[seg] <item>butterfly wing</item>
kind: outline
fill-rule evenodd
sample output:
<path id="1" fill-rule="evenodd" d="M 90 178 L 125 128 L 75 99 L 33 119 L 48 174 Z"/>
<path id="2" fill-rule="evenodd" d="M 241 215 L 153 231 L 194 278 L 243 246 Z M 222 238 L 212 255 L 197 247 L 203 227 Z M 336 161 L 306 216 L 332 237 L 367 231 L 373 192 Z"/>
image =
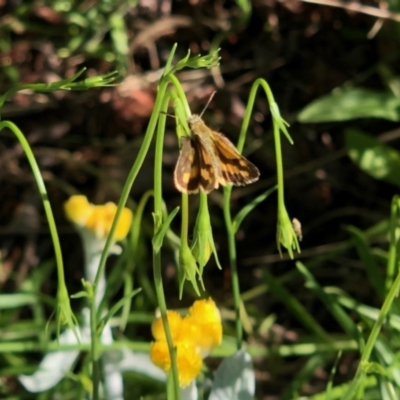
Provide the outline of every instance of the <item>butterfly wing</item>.
<path id="1" fill-rule="evenodd" d="M 179 157 L 174 172 L 174 182 L 177 189 L 182 192 L 191 194 L 198 193 L 200 188 L 203 192 L 208 193 L 218 187 L 218 181 L 213 167 L 212 158 L 197 136 L 191 137 L 184 137 Z"/>
<path id="2" fill-rule="evenodd" d="M 208 193 L 215 189 L 219 187 L 218 174 L 218 163 L 216 162 L 216 158 L 214 154 L 210 153 L 210 151 L 207 147 L 197 135 L 195 135 L 194 140 L 196 147 L 196 151 L 199 155 L 200 171 L 200 186 L 203 192 Z"/>
<path id="3" fill-rule="evenodd" d="M 222 185 L 226 185 L 230 183 L 234 185 L 241 186 L 249 184 L 258 180 L 260 173 L 257 167 L 239 153 L 234 145 L 223 135 L 215 131 L 213 131 L 214 138 L 215 152 L 220 161 L 220 172 L 218 178 L 218 182 Z"/>
<path id="4" fill-rule="evenodd" d="M 206 193 L 210 192 L 214 189 L 218 188 L 219 184 L 224 185 L 231 184 L 241 186 L 251 183 L 258 180 L 260 174 L 258 169 L 249 161 L 239 153 L 234 145 L 223 135 L 207 127 L 199 115 L 192 115 L 188 121 L 192 132 L 192 136 L 184 137 L 179 158 L 175 167 L 174 178 L 175 185 L 179 191 L 187 193 L 198 193 L 200 190 Z"/>
<path id="5" fill-rule="evenodd" d="M 189 137 L 182 137 L 182 145 L 177 163 L 174 172 L 174 182 L 177 189 L 182 192 L 187 193 L 197 193 L 200 186 L 200 161 L 193 139 Z"/>

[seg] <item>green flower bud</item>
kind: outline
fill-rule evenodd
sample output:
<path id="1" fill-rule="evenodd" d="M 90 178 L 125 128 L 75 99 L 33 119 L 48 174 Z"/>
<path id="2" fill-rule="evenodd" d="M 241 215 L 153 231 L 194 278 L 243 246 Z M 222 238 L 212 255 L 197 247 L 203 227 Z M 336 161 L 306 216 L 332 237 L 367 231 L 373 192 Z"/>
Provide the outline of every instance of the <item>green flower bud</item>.
<path id="1" fill-rule="evenodd" d="M 293 250 L 300 252 L 300 249 L 297 235 L 292 223 L 284 206 L 280 206 L 278 210 L 277 240 L 277 244 L 280 255 L 281 253 L 281 245 L 286 248 L 290 256 L 293 260 Z"/>
<path id="2" fill-rule="evenodd" d="M 218 267 L 221 269 L 215 247 L 209 213 L 208 207 L 207 196 L 205 193 L 200 193 L 200 205 L 194 230 L 194 237 L 192 250 L 193 254 L 199 265 L 201 274 L 211 255 L 213 252 Z"/>

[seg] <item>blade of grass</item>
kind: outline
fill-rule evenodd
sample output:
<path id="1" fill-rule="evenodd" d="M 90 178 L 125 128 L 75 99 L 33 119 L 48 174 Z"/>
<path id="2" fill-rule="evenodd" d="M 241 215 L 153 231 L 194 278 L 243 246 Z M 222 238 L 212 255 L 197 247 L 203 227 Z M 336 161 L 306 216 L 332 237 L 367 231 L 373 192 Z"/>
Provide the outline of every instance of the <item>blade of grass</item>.
<path id="1" fill-rule="evenodd" d="M 315 370 L 318 368 L 323 368 L 325 364 L 331 360 L 334 354 L 317 354 L 312 356 L 311 356 L 298 372 L 293 376 L 289 384 L 280 397 L 281 400 L 290 400 L 297 397 L 303 386 L 305 384 L 315 375 Z"/>
<path id="2" fill-rule="evenodd" d="M 302 304 L 293 296 L 290 293 L 276 278 L 265 269 L 263 271 L 263 276 L 270 291 L 274 294 L 305 328 L 313 334 L 317 335 L 319 339 L 326 341 L 331 341 L 332 339 L 329 335 L 312 316 Z"/>
<path id="3" fill-rule="evenodd" d="M 334 302 L 332 296 L 329 296 L 318 283 L 306 267 L 305 265 L 300 262 L 296 262 L 296 266 L 300 272 L 304 277 L 306 281 L 306 286 L 314 292 L 319 298 L 323 303 L 326 308 L 333 316 L 339 324 L 350 337 L 355 340 L 359 340 L 359 336 L 357 328 L 352 319 L 348 316 L 340 305 L 336 302 Z"/>
<path id="4" fill-rule="evenodd" d="M 380 297 L 380 298 L 384 298 L 385 294 L 385 283 L 373 256 L 368 245 L 366 237 L 364 233 L 359 229 L 351 226 L 347 226 L 347 231 L 351 234 L 359 256 L 364 267 L 370 283 Z"/>

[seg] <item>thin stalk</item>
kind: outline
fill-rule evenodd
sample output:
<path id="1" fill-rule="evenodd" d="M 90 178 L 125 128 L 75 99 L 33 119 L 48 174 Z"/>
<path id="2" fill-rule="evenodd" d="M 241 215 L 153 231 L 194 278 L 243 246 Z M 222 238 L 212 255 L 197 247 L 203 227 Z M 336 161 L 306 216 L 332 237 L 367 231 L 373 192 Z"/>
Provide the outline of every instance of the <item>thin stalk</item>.
<path id="1" fill-rule="evenodd" d="M 281 148 L 280 131 L 284 126 L 282 121 L 277 121 L 273 112 L 277 107 L 272 93 L 268 84 L 262 79 L 257 79 L 252 86 L 241 130 L 237 147 L 239 151 L 242 151 L 244 144 L 252 110 L 255 102 L 255 96 L 260 85 L 263 88 L 268 100 L 273 118 L 273 132 L 274 136 L 276 159 L 278 191 L 278 205 L 284 205 L 284 182 L 283 165 Z"/>
<path id="2" fill-rule="evenodd" d="M 364 349 L 358 368 L 359 370 L 363 363 L 368 361 L 383 324 L 384 323 L 393 303 L 397 297 L 400 289 L 400 270 L 398 270 L 397 276 L 390 289 L 386 297 L 381 309 L 377 320 L 374 325 Z M 399 244 L 398 243 L 397 239 L 394 244 L 395 245 Z"/>
<path id="3" fill-rule="evenodd" d="M 224 197 L 223 210 L 225 222 L 227 230 L 229 256 L 231 272 L 232 287 L 234 299 L 234 305 L 236 316 L 236 344 L 238 349 L 240 349 L 243 335 L 242 329 L 242 325 L 240 317 L 240 306 L 241 304 L 239 279 L 237 269 L 237 261 L 235 237 L 235 233 L 232 221 L 230 206 L 232 187 L 224 187 Z M 259 86 L 262 86 L 266 94 L 273 116 L 276 117 L 276 105 L 271 91 L 267 83 L 262 79 L 257 79 L 252 86 L 241 129 L 239 136 L 237 147 L 238 151 L 242 152 L 246 137 L 252 111 L 255 101 L 255 97 Z M 273 118 L 275 148 L 276 154 L 278 190 L 278 205 L 284 205 L 283 166 L 281 151 L 280 132 L 280 127 L 282 128 L 283 121 L 277 121 Z"/>
<path id="4" fill-rule="evenodd" d="M 137 206 L 134 219 L 132 224 L 130 240 L 131 254 L 134 256 L 131 261 L 131 265 L 129 269 L 126 273 L 132 275 L 134 270 L 136 270 L 138 275 L 138 280 L 141 284 L 143 292 L 150 301 L 152 305 L 156 306 L 157 304 L 156 298 L 151 278 L 149 276 L 147 266 L 142 257 L 144 256 L 139 256 L 143 250 L 140 249 L 141 242 L 140 240 L 142 220 L 145 208 L 149 200 L 153 195 L 153 190 L 149 190 L 143 194 L 143 195 Z M 123 315 L 124 325 L 127 323 L 128 317 L 130 312 L 132 299 L 125 303 L 122 314 Z"/>
<path id="5" fill-rule="evenodd" d="M 275 149 L 276 161 L 277 170 L 276 175 L 277 173 L 278 199 L 278 208 L 280 205 L 284 205 L 284 180 L 283 167 L 282 152 L 281 145 L 280 134 L 278 126 L 274 123 L 273 129 Z"/>
<path id="6" fill-rule="evenodd" d="M 232 220 L 230 205 L 230 200 L 232 188 L 233 187 L 229 186 L 224 188 L 224 193 L 223 212 L 227 231 L 229 258 L 231 274 L 231 278 L 235 312 L 236 318 L 235 324 L 236 332 L 236 346 L 239 351 L 241 347 L 243 338 L 243 328 L 240 313 L 241 300 L 240 295 L 240 287 L 237 266 L 237 260 L 235 236 Z"/>
<path id="7" fill-rule="evenodd" d="M 179 378 L 177 365 L 176 352 L 174 345 L 170 328 L 168 323 L 167 312 L 167 308 L 162 278 L 161 265 L 161 250 L 156 251 L 153 247 L 153 269 L 155 289 L 159 308 L 168 345 L 170 355 L 172 370 L 172 375 L 175 395 L 175 399 L 179 400 Z M 159 115 L 155 152 L 154 185 L 154 208 L 155 222 L 154 233 L 155 235 L 162 224 L 163 207 L 162 190 L 162 162 L 164 135 L 166 118 L 165 112 L 167 111 L 169 96 L 165 95 L 162 102 L 160 117 Z"/>
<path id="8" fill-rule="evenodd" d="M 98 400 L 100 399 L 99 392 L 100 374 L 100 364 L 99 360 L 93 360 L 92 358 L 92 400 Z M 96 329 L 96 325 L 92 325 L 94 324 L 92 323 L 96 324 L 96 318 L 93 319 L 91 315 L 91 330 Z M 94 339 L 95 340 L 97 341 L 97 338 Z M 92 344 L 93 342 L 93 338 L 92 339 Z"/>
<path id="9" fill-rule="evenodd" d="M 176 76 L 172 74 L 169 74 L 168 77 L 175 88 L 178 94 L 178 97 L 181 101 L 185 109 L 185 111 L 187 115 L 191 115 L 191 111 L 184 91 L 181 84 Z"/>
<path id="10" fill-rule="evenodd" d="M 390 237 L 389 246 L 388 259 L 386 271 L 386 278 L 385 287 L 386 291 L 389 291 L 394 279 L 396 264 L 397 266 L 397 250 L 398 244 L 396 238 L 396 233 L 398 222 L 398 209 L 399 196 L 395 196 L 392 200 L 391 209 L 391 214 L 389 232 Z"/>
<path id="11" fill-rule="evenodd" d="M 92 371 L 92 383 L 93 385 L 92 400 L 96 400 L 100 399 L 99 386 L 101 380 L 100 365 L 100 357 L 102 349 L 101 333 L 98 330 L 98 319 L 102 315 L 98 315 L 97 311 L 104 297 L 106 289 L 106 281 L 105 276 L 103 273 L 100 278 L 96 292 L 91 292 L 89 297 L 90 317 L 90 327 L 91 343 L 96 342 L 95 348 L 97 349 L 98 353 L 91 353 Z M 89 236 L 84 238 L 83 239 L 85 259 L 85 279 L 89 282 L 93 282 L 96 274 L 100 259 L 101 250 L 103 246 L 103 240 L 97 240 Z M 108 322 L 104 328 L 105 329 L 111 330 Z M 83 235 L 87 235 L 87 233 L 83 233 Z"/>
<path id="12" fill-rule="evenodd" d="M 18 127 L 12 121 L 4 121 L 0 123 L 0 131 L 4 128 L 8 128 L 16 136 L 22 147 L 26 155 L 34 176 L 41 196 L 44 209 L 48 223 L 51 236 L 54 248 L 57 269 L 58 281 L 65 285 L 65 281 L 61 248 L 56 225 L 46 189 L 40 170 L 30 146 L 24 135 Z"/>
<path id="13" fill-rule="evenodd" d="M 187 238 L 188 238 L 189 218 L 189 209 L 188 194 L 184 193 L 182 193 L 181 198 L 181 246 L 184 247 L 188 247 L 188 243 Z"/>
<path id="14" fill-rule="evenodd" d="M 132 187 L 143 163 L 150 146 L 159 116 L 160 116 L 159 112 L 165 93 L 168 84 L 167 80 L 160 83 L 158 94 L 152 114 L 140 149 L 123 188 L 117 211 L 103 250 L 99 266 L 94 283 L 94 291 L 95 291 L 102 274 L 104 272 L 105 264 L 116 228 L 122 212 L 123 208 L 126 204 Z"/>
<path id="15" fill-rule="evenodd" d="M 155 104 L 143 142 L 123 188 L 115 217 L 101 255 L 99 265 L 93 285 L 93 295 L 96 299 L 96 295 L 101 278 L 104 273 L 105 265 L 109 250 L 112 244 L 115 231 L 122 212 L 124 207 L 127 202 L 131 189 L 135 180 L 144 161 L 150 146 L 156 126 L 160 109 L 168 83 L 165 80 L 160 83 L 158 95 Z M 100 352 L 98 340 L 94 340 L 91 344 L 93 357 L 100 358 Z M 91 315 L 91 327 L 93 333 L 97 331 L 96 315 Z M 95 314 L 101 315 L 101 311 L 102 303 L 101 303 L 98 310 L 91 309 L 91 314 Z"/>
<path id="16" fill-rule="evenodd" d="M 345 400 L 349 400 L 354 398 L 354 393 L 356 392 L 360 378 L 365 373 L 364 369 L 370 358 L 373 349 L 378 338 L 378 336 L 394 301 L 398 295 L 400 287 L 400 272 L 398 272 L 397 276 L 387 295 L 381 309 L 377 319 L 373 327 L 369 336 L 360 360 L 355 376 L 349 389 L 345 396 L 342 398 Z"/>
<path id="17" fill-rule="evenodd" d="M 8 128 L 16 136 L 22 147 L 25 153 L 31 168 L 37 184 L 46 216 L 54 249 L 56 263 L 58 287 L 57 292 L 57 310 L 56 314 L 57 326 L 57 336 L 60 333 L 61 321 L 66 322 L 71 329 L 77 334 L 75 326 L 77 323 L 76 319 L 71 309 L 69 296 L 65 281 L 63 262 L 60 243 L 56 225 L 46 189 L 39 167 L 29 144 L 22 132 L 12 121 L 4 121 L 0 123 L 0 131 L 5 128 Z"/>

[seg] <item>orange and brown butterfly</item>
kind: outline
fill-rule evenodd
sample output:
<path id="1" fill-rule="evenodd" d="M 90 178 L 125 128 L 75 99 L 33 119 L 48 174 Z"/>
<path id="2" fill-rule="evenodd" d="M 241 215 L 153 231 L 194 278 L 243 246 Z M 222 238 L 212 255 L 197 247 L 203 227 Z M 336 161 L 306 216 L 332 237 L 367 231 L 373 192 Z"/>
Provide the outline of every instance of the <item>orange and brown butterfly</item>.
<path id="1" fill-rule="evenodd" d="M 188 122 L 191 132 L 189 136 L 182 137 L 180 154 L 174 172 L 174 182 L 177 189 L 182 192 L 191 194 L 201 192 L 208 193 L 222 185 L 223 186 L 230 184 L 241 186 L 257 181 L 260 175 L 258 168 L 240 154 L 236 148 L 227 137 L 220 133 L 211 129 L 205 124 L 200 115 L 194 114 L 188 118 Z"/>

